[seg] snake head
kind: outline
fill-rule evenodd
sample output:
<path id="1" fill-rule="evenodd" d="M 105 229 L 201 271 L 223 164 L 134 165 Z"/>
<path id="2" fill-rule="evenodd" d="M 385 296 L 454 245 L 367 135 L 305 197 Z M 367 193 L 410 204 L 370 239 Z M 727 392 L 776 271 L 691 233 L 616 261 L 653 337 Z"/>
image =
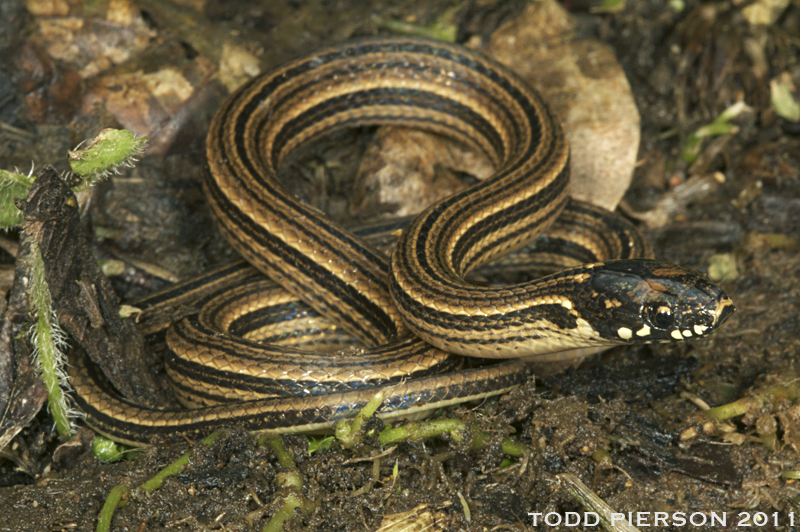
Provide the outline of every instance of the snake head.
<path id="1" fill-rule="evenodd" d="M 673 265 L 649 260 L 621 260 L 606 263 L 597 267 L 591 278 L 592 295 L 598 312 L 607 316 L 598 332 L 607 339 L 627 343 L 642 343 L 677 341 L 705 337 L 732 315 L 735 309 L 732 300 L 720 289 L 699 272 Z"/>

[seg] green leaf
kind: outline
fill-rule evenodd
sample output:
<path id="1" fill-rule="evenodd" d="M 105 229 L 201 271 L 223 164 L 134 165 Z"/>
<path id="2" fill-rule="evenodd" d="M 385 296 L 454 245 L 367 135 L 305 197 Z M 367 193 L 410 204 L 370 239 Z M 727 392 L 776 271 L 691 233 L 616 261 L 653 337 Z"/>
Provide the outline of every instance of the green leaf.
<path id="1" fill-rule="evenodd" d="M 114 462 L 120 460 L 124 455 L 124 448 L 112 440 L 106 438 L 101 436 L 95 436 L 93 442 L 93 454 L 100 460 L 104 462 Z"/>
<path id="2" fill-rule="evenodd" d="M 136 161 L 135 157 L 142 152 L 147 141 L 147 137 L 136 139 L 133 133 L 127 130 L 106 129 L 102 131 L 94 138 L 87 142 L 84 146 L 68 152 L 70 165 L 74 173 L 87 179 L 83 187 L 90 186 L 110 172 L 116 172 L 119 166 L 130 166 Z"/>
<path id="3" fill-rule="evenodd" d="M 772 80 L 770 84 L 771 102 L 771 106 L 777 115 L 791 122 L 800 122 L 800 104 L 796 101 L 792 95 L 790 84 L 781 80 Z"/>
<path id="4" fill-rule="evenodd" d="M 4 170 L 0 170 L 0 225 L 4 228 L 8 228 L 21 225 L 23 217 L 22 212 L 15 206 L 14 198 L 26 199 L 30 187 L 35 179 L 26 175 Z"/>

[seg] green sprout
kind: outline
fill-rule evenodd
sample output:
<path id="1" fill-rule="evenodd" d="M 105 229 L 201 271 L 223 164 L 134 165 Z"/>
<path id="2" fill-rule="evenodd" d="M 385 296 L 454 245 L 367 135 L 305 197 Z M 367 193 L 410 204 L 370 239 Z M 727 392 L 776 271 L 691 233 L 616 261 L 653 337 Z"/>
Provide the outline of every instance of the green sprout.
<path id="1" fill-rule="evenodd" d="M 688 164 L 693 163 L 699 155 L 702 147 L 703 140 L 711 137 L 729 134 L 734 134 L 739 131 L 739 127 L 730 122 L 742 113 L 751 109 L 742 100 L 729 107 L 710 123 L 698 129 L 688 136 L 682 151 L 682 158 Z"/>
<path id="2" fill-rule="evenodd" d="M 428 26 L 424 26 L 412 23 L 389 18 L 385 18 L 378 15 L 372 15 L 372 20 L 377 26 L 402 35 L 412 35 L 426 37 L 449 42 L 455 42 L 457 35 L 458 27 L 454 20 L 462 5 L 457 5 L 446 10 L 438 19 Z"/>

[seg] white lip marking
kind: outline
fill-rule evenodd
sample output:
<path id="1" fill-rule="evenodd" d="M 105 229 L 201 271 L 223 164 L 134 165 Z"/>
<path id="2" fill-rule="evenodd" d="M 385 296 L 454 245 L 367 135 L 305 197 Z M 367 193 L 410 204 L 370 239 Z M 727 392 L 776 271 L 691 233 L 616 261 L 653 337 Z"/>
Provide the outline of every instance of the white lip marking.
<path id="1" fill-rule="evenodd" d="M 632 330 L 626 327 L 622 327 L 618 329 L 617 333 L 619 337 L 626 340 L 631 338 L 632 336 Z"/>
<path id="2" fill-rule="evenodd" d="M 709 328 L 706 326 L 700 325 L 696 325 L 693 327 L 695 334 L 700 335 L 704 334 L 704 332 Z"/>
<path id="3" fill-rule="evenodd" d="M 643 326 L 640 330 L 636 332 L 636 335 L 640 337 L 644 337 L 650 335 L 651 330 L 649 326 L 647 325 L 643 325 Z"/>
<path id="4" fill-rule="evenodd" d="M 684 338 L 683 337 L 680 332 L 681 331 L 675 330 L 670 333 L 670 336 L 676 340 L 681 340 Z"/>
<path id="5" fill-rule="evenodd" d="M 692 336 L 692 332 L 689 330 L 684 330 L 682 333 L 684 337 L 688 337 L 687 338 Z"/>

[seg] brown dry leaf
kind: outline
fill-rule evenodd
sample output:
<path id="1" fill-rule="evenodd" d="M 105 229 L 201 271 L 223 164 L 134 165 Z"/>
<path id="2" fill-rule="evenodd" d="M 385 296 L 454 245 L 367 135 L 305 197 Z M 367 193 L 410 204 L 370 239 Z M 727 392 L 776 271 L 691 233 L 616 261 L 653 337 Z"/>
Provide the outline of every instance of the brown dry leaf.
<path id="1" fill-rule="evenodd" d="M 138 136 L 151 135 L 154 130 L 176 115 L 191 97 L 196 94 L 197 84 L 211 77 L 215 66 L 205 58 L 199 57 L 181 67 L 169 66 L 150 72 L 139 71 L 121 74 L 113 74 L 97 78 L 89 84 L 82 106 L 82 112 L 87 115 L 95 114 L 97 108 L 102 108 L 113 117 L 118 123 Z"/>
<path id="2" fill-rule="evenodd" d="M 223 45 L 222 54 L 220 61 L 218 77 L 225 85 L 230 93 L 247 81 L 260 73 L 261 69 L 258 58 L 243 47 L 225 42 Z"/>
<path id="3" fill-rule="evenodd" d="M 444 137 L 423 131 L 397 127 L 385 127 L 379 129 L 372 143 L 363 156 L 356 181 L 354 195 L 350 208 L 351 214 L 366 215 L 388 214 L 394 216 L 403 216 L 417 213 L 434 201 L 452 194 L 464 186 L 464 182 L 457 177 L 456 172 L 464 172 L 481 179 L 488 177 L 494 171 L 491 162 L 481 153 L 472 151 Z"/>
<path id="4" fill-rule="evenodd" d="M 93 83 L 83 102 L 83 112 L 90 115 L 97 106 L 102 107 L 124 127 L 138 136 L 148 135 L 161 123 L 170 117 L 170 112 L 152 92 L 154 86 L 166 101 L 177 100 L 178 95 L 173 98 L 167 97 L 168 91 L 165 78 L 178 78 L 177 93 L 183 93 L 188 82 L 180 77 L 179 73 L 170 68 L 147 75 L 152 83 L 147 83 L 146 76 L 142 72 L 102 77 Z"/>
<path id="5" fill-rule="evenodd" d="M 453 523 L 453 519 L 446 511 L 440 510 L 433 510 L 426 504 L 421 504 L 409 511 L 393 514 L 384 515 L 379 528 L 377 532 L 438 532 L 451 529 Z"/>
<path id="6" fill-rule="evenodd" d="M 38 28 L 38 37 L 50 57 L 66 63 L 76 69 L 84 80 L 93 77 L 104 71 L 129 59 L 148 45 L 151 34 L 139 17 L 132 18 L 124 16 L 125 10 L 119 9 L 108 13 L 114 20 L 106 20 L 90 18 L 67 17 L 53 18 L 41 18 L 36 21 Z"/>
<path id="7" fill-rule="evenodd" d="M 79 74 L 73 69 L 58 69 L 44 50 L 29 39 L 22 47 L 15 59 L 15 66 L 19 75 L 23 80 L 21 87 L 30 116 L 35 121 L 41 123 L 56 123 L 69 122 L 79 106 L 82 93 L 82 80 Z"/>
<path id="8" fill-rule="evenodd" d="M 25 3 L 25 7 L 31 15 L 38 16 L 65 16 L 69 14 L 69 2 L 66 0 L 27 0 Z"/>
<path id="9" fill-rule="evenodd" d="M 769 26 L 775 23 L 781 16 L 790 4 L 790 0 L 756 0 L 742 9 L 742 14 L 751 25 L 758 25 Z"/>
<path id="10" fill-rule="evenodd" d="M 561 118 L 571 148 L 572 196 L 613 210 L 629 186 L 636 160 L 640 136 L 640 118 L 627 80 L 610 47 L 594 39 L 577 39 L 572 35 L 574 24 L 570 15 L 555 0 L 545 0 L 530 4 L 520 16 L 502 26 L 493 35 L 487 51 L 494 57 L 512 68 L 542 94 Z"/>

